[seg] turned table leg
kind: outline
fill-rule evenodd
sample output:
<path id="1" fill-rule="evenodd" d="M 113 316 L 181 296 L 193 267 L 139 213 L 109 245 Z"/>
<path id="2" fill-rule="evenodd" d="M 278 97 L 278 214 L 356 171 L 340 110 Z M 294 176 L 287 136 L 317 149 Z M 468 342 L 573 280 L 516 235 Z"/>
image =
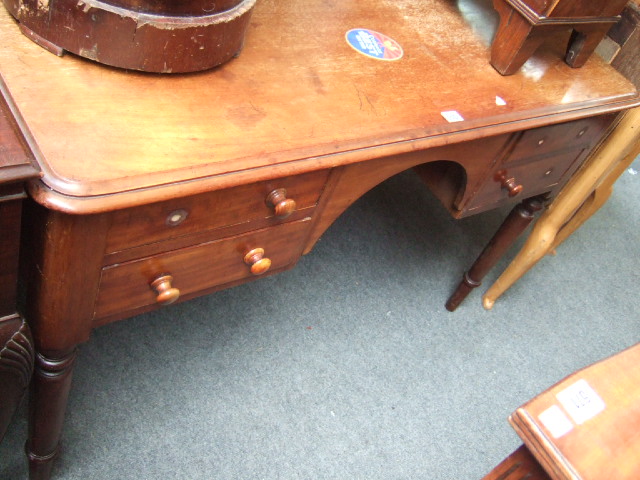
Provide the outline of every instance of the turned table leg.
<path id="1" fill-rule="evenodd" d="M 77 346 L 89 339 L 97 294 L 109 223 L 107 215 L 70 215 L 45 208 L 28 200 L 25 205 L 23 244 L 29 253 L 22 258 L 22 274 L 25 287 L 24 315 L 31 328 L 36 354 L 34 375 L 31 384 L 29 403 L 29 436 L 25 447 L 29 463 L 31 480 L 48 480 L 57 452 L 69 393 Z"/>
<path id="2" fill-rule="evenodd" d="M 628 111 L 615 129 L 597 151 L 571 179 L 537 222 L 522 248 L 506 269 L 483 296 L 483 304 L 486 309 L 491 309 L 497 299 L 545 255 L 557 246 L 595 212 L 606 200 L 610 193 L 611 187 L 617 178 L 640 153 L 640 131 L 637 126 L 640 121 L 640 107 Z"/>
<path id="3" fill-rule="evenodd" d="M 34 374 L 31 385 L 29 411 L 29 438 L 25 447 L 29 463 L 30 480 L 48 480 L 50 475 L 54 460 L 58 452 L 61 432 L 68 398 L 76 355 L 76 349 L 69 352 L 55 352 L 45 356 L 39 353 L 36 357 Z"/>
<path id="4" fill-rule="evenodd" d="M 481 285 L 481 280 L 511 246 L 532 221 L 536 213 L 543 208 L 545 196 L 536 196 L 524 200 L 513 209 L 472 266 L 464 275 L 462 281 L 446 303 L 447 310 L 453 312 L 473 289 Z"/>

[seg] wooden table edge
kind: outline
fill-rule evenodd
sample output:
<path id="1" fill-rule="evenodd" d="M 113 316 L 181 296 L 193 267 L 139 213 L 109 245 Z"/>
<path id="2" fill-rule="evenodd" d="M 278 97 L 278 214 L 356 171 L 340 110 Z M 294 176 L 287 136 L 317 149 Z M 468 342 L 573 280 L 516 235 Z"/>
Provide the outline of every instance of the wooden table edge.
<path id="1" fill-rule="evenodd" d="M 505 133 L 510 133 L 594 116 L 602 114 L 619 112 L 640 105 L 640 96 L 636 91 L 635 95 L 622 96 L 612 103 L 582 106 L 569 110 L 546 109 L 538 112 L 536 116 L 525 119 L 515 114 L 502 117 L 503 123 L 495 122 L 489 125 L 474 125 L 473 121 L 467 122 L 467 128 L 458 131 L 437 133 L 427 136 L 364 148 L 359 148 L 240 170 L 201 175 L 190 179 L 126 190 L 94 194 L 78 190 L 77 185 L 54 176 L 41 156 L 36 143 L 21 119 L 17 119 L 36 157 L 42 166 L 43 178 L 29 183 L 28 190 L 33 199 L 47 208 L 71 214 L 94 214 L 166 200 L 178 196 L 188 196 L 243 184 L 352 164 L 376 158 L 399 155 L 455 143 L 459 143 Z"/>

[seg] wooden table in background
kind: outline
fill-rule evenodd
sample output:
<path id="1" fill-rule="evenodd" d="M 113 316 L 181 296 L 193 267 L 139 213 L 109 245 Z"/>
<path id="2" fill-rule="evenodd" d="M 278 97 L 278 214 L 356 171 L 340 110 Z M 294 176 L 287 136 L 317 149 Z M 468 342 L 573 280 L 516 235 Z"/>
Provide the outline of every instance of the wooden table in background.
<path id="1" fill-rule="evenodd" d="M 68 55 L 59 59 L 26 39 L 7 13 L 0 17 L 0 70 L 5 82 L 1 89 L 11 98 L 16 117 L 43 171 L 43 179 L 30 183 L 23 243 L 31 254 L 23 259 L 27 300 L 24 312 L 32 328 L 37 355 L 30 399 L 30 427 L 27 448 L 32 479 L 48 479 L 58 447 L 77 346 L 89 339 L 92 329 L 178 300 L 185 300 L 293 267 L 340 214 L 368 190 L 393 175 L 414 167 L 455 218 L 523 201 L 481 260 L 485 268 L 496 260 L 527 221 L 535 198 L 555 195 L 615 121 L 618 112 L 640 104 L 634 85 L 594 57 L 577 71 L 564 64 L 550 42 L 515 75 L 503 78 L 489 64 L 489 42 L 496 19 L 489 1 L 397 1 L 325 2 L 321 0 L 262 1 L 257 4 L 240 57 L 214 70 L 200 74 L 165 76 L 116 70 Z M 405 51 L 397 61 L 383 61 L 362 55 L 345 42 L 346 31 L 365 27 L 392 37 Z"/>
<path id="2" fill-rule="evenodd" d="M 572 374 L 517 409 L 508 420 L 525 443 L 482 480 L 635 480 L 640 478 L 640 464 L 638 457 L 640 442 L 640 343 L 609 358 L 600 361 Z"/>
<path id="3" fill-rule="evenodd" d="M 29 326 L 17 312 L 18 268 L 22 203 L 26 197 L 24 182 L 39 175 L 32 155 L 23 137 L 4 98 L 0 93 L 0 393 L 0 442 L 4 436 L 7 427 L 29 384 L 34 365 L 34 350 Z"/>

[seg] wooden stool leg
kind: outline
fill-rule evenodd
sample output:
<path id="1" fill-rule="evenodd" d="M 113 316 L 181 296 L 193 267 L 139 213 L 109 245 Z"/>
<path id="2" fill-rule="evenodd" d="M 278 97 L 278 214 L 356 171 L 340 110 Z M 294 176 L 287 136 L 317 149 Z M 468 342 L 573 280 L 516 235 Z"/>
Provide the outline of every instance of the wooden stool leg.
<path id="1" fill-rule="evenodd" d="M 605 25 L 575 27 L 570 38 L 566 55 L 565 60 L 567 64 L 574 68 L 578 68 L 583 66 L 611 27 L 610 23 Z"/>
<path id="2" fill-rule="evenodd" d="M 533 54 L 543 41 L 544 37 L 539 33 L 535 27 L 503 0 L 494 0 L 494 7 L 500 15 L 500 23 L 492 43 L 491 54 L 491 64 L 501 75 L 511 75 L 518 71 L 522 66 Z"/>
<path id="3" fill-rule="evenodd" d="M 581 207 L 594 191 L 602 180 L 604 200 L 606 200 L 606 189 L 624 169 L 617 163 L 630 164 L 640 152 L 640 129 L 636 126 L 640 120 L 640 108 L 636 108 L 626 113 L 623 119 L 594 156 L 577 172 L 537 222 L 522 249 L 483 297 L 483 304 L 486 309 L 491 309 L 497 299 L 532 267 L 547 253 L 564 239 L 566 234 L 556 241 L 558 234 L 566 223 L 569 234 L 582 223 L 601 206 L 602 202 L 595 202 L 581 211 Z M 577 210 L 578 214 L 575 223 L 568 222 Z"/>
<path id="4" fill-rule="evenodd" d="M 529 225 L 537 212 L 543 208 L 544 199 L 543 195 L 526 199 L 519 204 L 513 209 L 470 269 L 465 273 L 461 282 L 446 304 L 447 310 L 453 312 L 473 289 L 481 285 L 481 280 Z"/>
<path id="5" fill-rule="evenodd" d="M 46 480 L 50 478 L 51 470 L 59 449 L 59 441 L 71 383 L 72 373 L 76 356 L 76 349 L 69 352 L 58 352 L 47 357 L 37 353 L 35 371 L 31 386 L 29 411 L 29 438 L 25 447 L 29 463 L 29 480 Z"/>

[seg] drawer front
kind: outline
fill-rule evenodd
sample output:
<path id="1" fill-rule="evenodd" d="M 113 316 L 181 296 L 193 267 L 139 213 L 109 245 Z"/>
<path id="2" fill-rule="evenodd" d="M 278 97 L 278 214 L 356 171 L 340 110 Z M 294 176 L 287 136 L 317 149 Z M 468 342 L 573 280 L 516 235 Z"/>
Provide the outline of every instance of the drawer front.
<path id="1" fill-rule="evenodd" d="M 591 151 L 592 147 L 596 145 L 614 118 L 614 115 L 604 115 L 599 117 L 591 118 L 538 128 L 522 132 L 505 155 L 482 184 L 476 193 L 463 208 L 467 215 L 496 207 L 500 204 L 522 199 L 553 190 L 560 184 L 565 182 Z"/>
<path id="2" fill-rule="evenodd" d="M 250 264 L 245 262 L 245 257 L 248 252 L 263 248 L 264 252 L 263 258 L 267 258 L 271 261 L 269 270 L 274 271 L 285 267 L 295 262 L 300 256 L 311 222 L 309 218 L 302 220 L 264 229 L 171 252 L 104 268 L 102 273 L 96 309 L 96 319 L 158 303 L 158 291 L 152 291 L 151 283 L 164 274 L 172 275 L 171 287 L 179 290 L 181 295 L 189 295 L 229 283 L 256 278 L 258 271 L 253 274 Z M 246 259 L 253 262 L 259 259 Z"/>
<path id="3" fill-rule="evenodd" d="M 585 150 L 567 152 L 543 158 L 531 163 L 512 164 L 494 173 L 494 177 L 485 183 L 474 198 L 467 210 L 472 210 L 483 207 L 490 208 L 496 204 L 510 199 L 509 191 L 502 183 L 513 179 L 514 187 L 522 190 L 514 198 L 519 200 L 552 190 L 564 177 L 585 155 Z"/>
<path id="4" fill-rule="evenodd" d="M 523 132 L 503 164 L 518 163 L 525 161 L 533 161 L 542 156 L 553 155 L 569 149 L 574 150 L 580 147 L 585 148 L 590 145 L 595 145 L 602 135 L 614 117 L 610 115 L 598 117 L 542 127 Z"/>
<path id="5" fill-rule="evenodd" d="M 328 171 L 320 171 L 231 188 L 130 209 L 114 212 L 107 238 L 107 254 L 124 250 L 165 240 L 189 235 L 199 232 L 221 230 L 218 236 L 213 231 L 209 238 L 219 238 L 229 235 L 223 227 L 236 226 L 234 234 L 255 229 L 265 225 L 255 226 L 251 223 L 261 219 L 271 225 L 280 224 L 288 219 L 276 216 L 274 205 L 266 200 L 271 193 L 284 188 L 286 199 L 295 201 L 295 212 L 302 212 L 313 208 L 317 202 L 326 181 Z M 292 215 L 289 220 L 300 217 L 300 215 Z"/>

